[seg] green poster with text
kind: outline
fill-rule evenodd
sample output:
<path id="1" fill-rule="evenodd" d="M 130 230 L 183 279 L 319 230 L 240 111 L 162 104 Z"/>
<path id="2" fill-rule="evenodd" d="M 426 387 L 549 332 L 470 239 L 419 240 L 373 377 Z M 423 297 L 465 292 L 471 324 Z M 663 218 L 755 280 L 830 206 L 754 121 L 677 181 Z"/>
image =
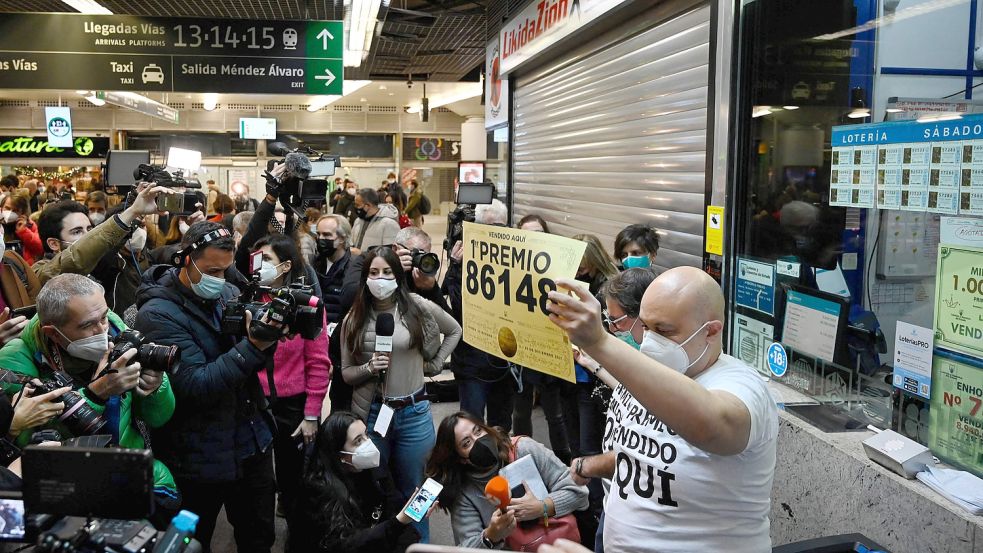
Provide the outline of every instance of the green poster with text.
<path id="1" fill-rule="evenodd" d="M 983 357 L 983 249 L 964 246 L 946 245 L 940 244 L 937 269 L 935 310 L 934 315 L 934 330 L 936 345 L 949 348 L 977 357 Z"/>
<path id="2" fill-rule="evenodd" d="M 933 357 L 932 392 L 929 429 L 929 448 L 941 459 L 983 477 L 983 372 L 979 360 L 960 354 L 936 349 Z"/>

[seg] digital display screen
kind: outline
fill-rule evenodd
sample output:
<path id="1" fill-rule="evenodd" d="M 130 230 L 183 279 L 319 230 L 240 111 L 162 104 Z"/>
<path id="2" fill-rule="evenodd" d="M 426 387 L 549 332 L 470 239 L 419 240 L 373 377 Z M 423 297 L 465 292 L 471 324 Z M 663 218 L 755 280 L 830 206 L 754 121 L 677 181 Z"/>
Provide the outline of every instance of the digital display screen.
<path id="1" fill-rule="evenodd" d="M 106 184 L 112 186 L 131 186 L 135 184 L 134 170 L 141 164 L 149 164 L 150 160 L 150 152 L 146 150 L 115 150 L 109 152 L 107 159 L 108 169 L 107 171 Z"/>
<path id="2" fill-rule="evenodd" d="M 26 534 L 25 521 L 25 511 L 23 499 L 5 499 L 0 499 L 0 541 L 20 541 L 24 539 Z"/>
<path id="3" fill-rule="evenodd" d="M 255 139 L 272 140 L 276 139 L 276 118 L 240 118 L 240 130 L 239 137 L 242 139 Z"/>
<path id="4" fill-rule="evenodd" d="M 485 166 L 484 162 L 459 162 L 458 167 L 459 174 L 458 177 L 458 182 L 462 184 L 469 183 L 483 183 L 484 181 Z"/>
<path id="5" fill-rule="evenodd" d="M 796 290 L 788 290 L 786 297 L 786 305 L 782 338 L 782 342 L 795 350 L 832 363 L 836 349 L 842 308 L 840 303 Z"/>

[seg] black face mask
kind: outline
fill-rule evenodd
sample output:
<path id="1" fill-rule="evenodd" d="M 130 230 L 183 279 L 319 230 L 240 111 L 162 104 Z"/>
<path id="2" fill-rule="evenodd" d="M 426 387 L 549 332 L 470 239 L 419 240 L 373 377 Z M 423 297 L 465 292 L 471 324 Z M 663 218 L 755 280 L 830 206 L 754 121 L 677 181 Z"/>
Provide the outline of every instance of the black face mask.
<path id="1" fill-rule="evenodd" d="M 480 470 L 489 470 L 498 466 L 500 462 L 497 445 L 494 439 L 489 433 L 475 441 L 469 453 L 468 460 L 471 465 Z"/>
<path id="2" fill-rule="evenodd" d="M 319 238 L 317 241 L 317 251 L 320 256 L 326 257 L 330 257 L 334 255 L 337 249 L 335 244 L 335 240 L 323 238 Z"/>
<path id="3" fill-rule="evenodd" d="M 363 208 L 357 208 L 355 211 L 357 217 L 364 220 L 369 218 L 366 210 Z"/>

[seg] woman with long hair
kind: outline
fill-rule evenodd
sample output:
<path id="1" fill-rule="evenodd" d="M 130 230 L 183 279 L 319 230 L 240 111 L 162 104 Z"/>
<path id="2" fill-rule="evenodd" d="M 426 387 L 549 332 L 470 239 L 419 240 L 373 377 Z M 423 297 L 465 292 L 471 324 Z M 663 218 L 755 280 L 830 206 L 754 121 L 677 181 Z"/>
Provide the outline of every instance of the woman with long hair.
<path id="1" fill-rule="evenodd" d="M 360 278 L 361 284 L 350 311 L 342 322 L 342 376 L 353 387 L 352 408 L 356 415 L 364 417 L 381 452 L 383 465 L 391 468 L 398 488 L 406 499 L 423 483 L 424 466 L 435 439 L 430 403 L 424 385 L 424 376 L 437 376 L 442 370 L 444 361 L 458 344 L 462 331 L 457 322 L 439 306 L 407 290 L 406 277 L 399 258 L 391 247 L 383 246 L 366 252 Z M 391 353 L 376 351 L 378 320 L 386 327 L 386 321 L 392 321 Z M 424 521 L 416 525 L 425 543 L 429 537 L 429 525 Z M 388 423 L 375 426 L 381 414 Z"/>
<path id="2" fill-rule="evenodd" d="M 604 247 L 598 237 L 592 234 L 577 234 L 572 239 L 585 242 L 587 246 L 582 260 L 577 272 L 576 279 L 587 284 L 592 295 L 597 296 L 604 282 L 618 274 L 617 267 L 614 260 Z"/>
<path id="3" fill-rule="evenodd" d="M 444 485 L 440 498 L 441 507 L 450 511 L 455 541 L 461 547 L 484 548 L 500 548 L 513 534 L 518 524 L 526 528 L 540 523 L 545 516 L 551 520 L 588 507 L 587 489 L 572 482 L 568 468 L 548 448 L 531 438 L 523 437 L 510 438 L 499 429 L 489 427 L 472 414 L 462 411 L 444 418 L 438 427 L 436 443 L 427 466 L 427 475 Z M 541 501 L 526 488 L 524 495 L 513 497 L 504 514 L 485 497 L 484 490 L 488 481 L 513 460 L 529 455 L 546 488 L 547 496 Z M 512 550 L 522 545 L 510 540 L 506 545 Z M 511 481 L 512 490 L 523 485 Z"/>
<path id="4" fill-rule="evenodd" d="M 259 380 L 270 405 L 278 430 L 273 442 L 277 485 L 281 510 L 286 517 L 289 531 L 293 533 L 297 527 L 296 504 L 303 464 L 301 448 L 314 442 L 322 403 L 327 392 L 331 372 L 326 316 L 321 312 L 321 333 L 313 340 L 297 335 L 278 344 L 273 357 L 272 376 L 267 368 L 259 372 Z M 262 267 L 259 274 L 259 285 L 279 288 L 303 281 L 307 274 L 305 265 L 293 239 L 283 234 L 272 234 L 258 241 L 253 247 L 262 253 Z M 295 551 L 294 547 L 288 547 L 286 551 Z M 262 301 L 269 301 L 270 297 L 264 297 Z"/>
<path id="5" fill-rule="evenodd" d="M 385 467 L 380 465 L 380 452 L 368 435 L 365 423 L 351 412 L 339 411 L 330 415 L 320 426 L 303 475 L 303 484 L 298 512 L 298 528 L 291 531 L 291 543 L 296 543 L 302 550 L 329 553 L 401 553 L 410 545 L 419 541 L 419 534 L 410 524 L 411 520 L 403 511 L 403 502 Z"/>

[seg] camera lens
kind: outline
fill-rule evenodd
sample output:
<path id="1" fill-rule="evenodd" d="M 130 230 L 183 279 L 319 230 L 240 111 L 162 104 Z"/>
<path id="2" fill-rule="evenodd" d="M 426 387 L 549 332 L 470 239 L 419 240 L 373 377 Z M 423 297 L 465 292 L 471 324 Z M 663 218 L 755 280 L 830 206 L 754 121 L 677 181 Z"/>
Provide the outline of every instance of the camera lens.
<path id="1" fill-rule="evenodd" d="M 65 406 L 64 410 L 59 419 L 69 430 L 75 436 L 93 435 L 102 433 L 107 423 L 104 418 L 84 401 L 77 392 L 69 391 L 59 397 L 59 401 L 63 402 Z"/>
<path id="2" fill-rule="evenodd" d="M 439 257 L 435 254 L 431 253 L 419 252 L 414 255 L 414 267 L 418 268 L 422 273 L 428 276 L 435 276 L 439 273 L 440 264 Z"/>
<path id="3" fill-rule="evenodd" d="M 140 347 L 139 352 L 139 356 L 142 367 L 152 371 L 163 372 L 170 372 L 178 367 L 180 363 L 181 355 L 177 345 L 166 346 L 154 344 L 147 344 Z"/>

